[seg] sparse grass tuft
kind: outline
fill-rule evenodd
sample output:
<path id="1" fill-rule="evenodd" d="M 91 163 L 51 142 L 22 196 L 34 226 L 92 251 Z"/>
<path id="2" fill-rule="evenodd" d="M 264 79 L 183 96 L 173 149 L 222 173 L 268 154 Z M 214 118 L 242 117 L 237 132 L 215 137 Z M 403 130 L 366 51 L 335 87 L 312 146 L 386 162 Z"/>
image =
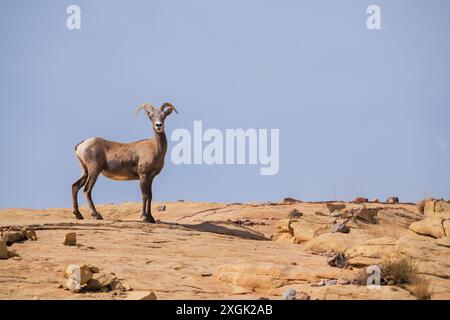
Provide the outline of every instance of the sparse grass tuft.
<path id="1" fill-rule="evenodd" d="M 417 277 L 415 277 L 412 283 L 411 289 L 411 293 L 419 300 L 430 300 L 432 294 L 430 284 L 428 280 L 423 278 Z"/>
<path id="2" fill-rule="evenodd" d="M 370 275 L 367 273 L 366 268 L 361 268 L 358 272 L 355 279 L 354 280 L 357 285 L 362 285 L 360 286 L 367 285 L 367 280 Z"/>
<path id="3" fill-rule="evenodd" d="M 381 272 L 381 285 L 397 285 L 406 289 L 419 300 L 427 300 L 431 299 L 432 293 L 430 283 L 428 280 L 418 276 L 416 266 L 413 260 L 408 257 L 391 257 L 383 261 L 380 266 Z M 366 285 L 370 274 L 367 273 L 366 268 L 361 268 L 356 276 L 355 283 L 359 285 Z"/>
<path id="4" fill-rule="evenodd" d="M 417 205 L 418 209 L 421 214 L 424 214 L 424 211 L 426 203 L 435 199 L 432 198 L 426 198 L 422 200 L 417 203 Z"/>
<path id="5" fill-rule="evenodd" d="M 425 204 L 426 204 L 428 200 L 426 199 L 419 201 L 417 204 L 418 209 L 421 214 L 425 214 L 424 213 Z"/>
<path id="6" fill-rule="evenodd" d="M 389 285 L 397 285 L 413 283 L 416 276 L 417 269 L 412 259 L 408 257 L 398 257 L 396 258 L 388 258 L 381 264 L 381 268 L 382 278 L 384 282 Z"/>

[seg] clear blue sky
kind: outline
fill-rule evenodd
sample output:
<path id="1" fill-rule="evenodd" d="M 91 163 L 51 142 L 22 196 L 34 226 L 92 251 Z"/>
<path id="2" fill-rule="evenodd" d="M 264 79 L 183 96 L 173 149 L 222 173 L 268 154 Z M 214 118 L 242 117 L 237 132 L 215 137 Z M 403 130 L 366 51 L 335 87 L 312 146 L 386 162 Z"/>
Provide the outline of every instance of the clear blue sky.
<path id="1" fill-rule="evenodd" d="M 181 113 L 167 120 L 167 133 L 177 128 L 192 128 L 194 120 L 202 120 L 205 128 L 280 128 L 280 172 L 274 176 L 259 176 L 259 166 L 174 166 L 167 157 L 165 169 L 155 181 L 153 194 L 156 201 L 184 199 L 199 201 L 273 201 L 289 196 L 307 200 L 347 199 L 359 196 L 386 198 L 393 194 L 406 201 L 415 201 L 426 196 L 450 198 L 450 0 L 412 0 L 378 1 L 353 0 L 263 1 L 256 0 L 130 1 L 95 0 L 47 1 L 2 0 L 0 6 L 0 129 L 0 207 L 67 207 L 71 205 L 70 186 L 80 173 L 73 147 L 85 137 L 97 136 L 120 141 L 138 140 L 152 136 L 148 120 L 143 115 L 134 118 L 134 110 L 142 101 L 158 105 L 171 101 Z M 92 194 L 96 203 L 140 201 L 138 182 L 115 182 L 101 176 Z M 366 27 L 366 7 L 377 3 L 382 9 L 382 31 L 369 31 Z M 80 5 L 82 12 L 82 30 L 70 31 L 66 28 L 66 7 L 71 4 Z"/>

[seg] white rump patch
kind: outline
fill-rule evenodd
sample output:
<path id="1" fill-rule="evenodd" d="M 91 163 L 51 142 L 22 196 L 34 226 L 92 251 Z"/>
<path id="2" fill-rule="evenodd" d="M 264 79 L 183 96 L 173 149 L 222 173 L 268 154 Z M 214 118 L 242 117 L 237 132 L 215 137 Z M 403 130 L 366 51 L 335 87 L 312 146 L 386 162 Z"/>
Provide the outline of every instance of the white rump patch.
<path id="1" fill-rule="evenodd" d="M 90 146 L 94 144 L 96 138 L 89 138 L 85 140 L 80 144 L 77 147 L 76 153 L 78 157 L 83 158 L 84 155 L 86 151 Z"/>

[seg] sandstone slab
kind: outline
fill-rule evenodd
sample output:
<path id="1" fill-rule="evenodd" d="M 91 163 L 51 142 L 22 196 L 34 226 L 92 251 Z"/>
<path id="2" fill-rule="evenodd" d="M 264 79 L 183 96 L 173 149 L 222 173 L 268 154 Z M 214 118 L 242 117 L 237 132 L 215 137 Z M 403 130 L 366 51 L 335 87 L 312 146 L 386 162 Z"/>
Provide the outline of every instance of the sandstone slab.
<path id="1" fill-rule="evenodd" d="M 325 253 L 331 251 L 338 253 L 344 253 L 348 249 L 352 247 L 357 244 L 357 239 L 352 234 L 336 233 L 325 233 L 306 243 L 304 249 L 312 251 L 318 253 Z"/>
<path id="2" fill-rule="evenodd" d="M 8 259 L 8 257 L 9 257 L 7 248 L 6 244 L 3 239 L 0 238 L 0 259 Z"/>
<path id="3" fill-rule="evenodd" d="M 424 210 L 424 215 L 428 217 L 441 216 L 446 216 L 450 217 L 450 202 L 441 200 L 430 200 L 425 203 Z"/>
<path id="4" fill-rule="evenodd" d="M 279 234 L 287 234 L 292 236 L 295 243 L 300 243 L 314 239 L 317 236 L 327 230 L 328 226 L 327 222 L 318 223 L 304 219 L 288 219 L 280 221 L 278 226 Z M 291 242 L 292 238 L 288 236 L 284 236 L 282 237 L 278 236 L 278 240 L 282 239 Z"/>
<path id="5" fill-rule="evenodd" d="M 415 222 L 410 225 L 409 228 L 416 233 L 421 235 L 430 236 L 436 238 L 440 238 L 446 236 L 443 223 L 445 219 L 440 217 L 428 217 L 423 220 Z"/>
<path id="6" fill-rule="evenodd" d="M 329 212 L 329 213 L 333 213 L 334 211 L 338 211 L 342 210 L 346 208 L 346 205 L 341 203 L 327 203 L 326 205 Z"/>
<path id="7" fill-rule="evenodd" d="M 121 283 L 128 282 L 136 292 L 154 292 L 158 299 L 256 299 L 261 296 L 271 299 L 281 299 L 283 293 L 290 287 L 298 292 L 304 292 L 313 299 L 416 299 L 408 291 L 396 286 L 372 290 L 352 284 L 362 267 L 378 262 L 384 254 L 395 251 L 412 258 L 417 264 L 420 276 L 428 279 L 433 289 L 432 299 L 450 299 L 449 248 L 445 239 L 419 235 L 408 229 L 409 225 L 424 216 L 416 217 L 417 209 L 415 205 L 403 204 L 366 203 L 367 208 L 379 208 L 376 225 L 359 219 L 346 223 L 351 229 L 350 234 L 332 234 L 327 232 L 334 220 L 352 218 L 344 214 L 339 219 L 314 215 L 316 211 L 326 212 L 326 203 L 267 204 L 263 203 L 235 204 L 185 202 L 163 203 L 171 209 L 165 212 L 157 212 L 155 203 L 153 213 L 159 224 L 149 225 L 136 221 L 141 209 L 139 202 L 97 206 L 106 220 L 100 221 L 89 219 L 78 221 L 73 218 L 71 209 L 30 210 L 26 209 L 0 209 L 0 230 L 7 231 L 12 226 L 30 227 L 39 232 L 38 245 L 31 241 L 14 244 L 14 249 L 20 253 L 21 260 L 7 259 L 0 262 L 2 281 L 0 288 L 0 299 L 126 299 L 126 293 L 118 286 L 113 288 L 121 292 L 85 291 L 81 294 L 56 288 L 58 276 L 62 274 L 62 266 L 84 263 L 97 279 L 91 265 L 102 266 L 102 273 L 119 275 Z M 295 244 L 294 226 L 279 235 L 292 242 L 267 241 L 277 233 L 277 226 L 294 207 L 304 213 L 300 226 L 319 229 L 312 240 Z M 341 246 L 347 255 L 360 245 L 364 245 L 348 261 L 354 269 L 328 266 L 329 251 Z M 75 232 L 83 237 L 84 246 L 68 247 L 60 244 L 67 232 Z M 306 250 L 307 245 L 326 235 L 332 235 L 328 242 L 323 242 L 321 252 Z M 401 234 L 381 240 L 392 225 L 402 230 Z M 265 224 L 238 225 L 227 220 L 261 221 Z M 358 204 L 346 203 L 347 210 L 358 208 Z M 311 284 L 322 282 L 334 285 L 315 287 Z M 89 214 L 88 208 L 80 208 L 84 214 Z M 335 235 L 344 237 L 339 242 Z M 340 244 L 329 245 L 334 241 Z"/>

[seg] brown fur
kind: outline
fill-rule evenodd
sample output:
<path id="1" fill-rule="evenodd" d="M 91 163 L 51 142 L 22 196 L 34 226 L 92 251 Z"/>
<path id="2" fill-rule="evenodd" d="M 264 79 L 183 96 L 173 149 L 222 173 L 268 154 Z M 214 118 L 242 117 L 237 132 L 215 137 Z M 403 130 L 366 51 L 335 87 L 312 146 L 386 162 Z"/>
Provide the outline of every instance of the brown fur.
<path id="1" fill-rule="evenodd" d="M 72 186 L 73 212 L 77 219 L 84 219 L 79 210 L 77 196 L 79 189 L 84 186 L 85 197 L 91 211 L 91 215 L 97 219 L 103 219 L 101 215 L 97 212 L 91 197 L 91 191 L 100 173 L 107 177 L 114 180 L 140 180 L 140 184 L 143 202 L 141 217 L 143 221 L 155 223 L 155 221 L 151 214 L 152 186 L 154 177 L 160 173 L 164 166 L 164 160 L 167 149 L 167 139 L 164 130 L 164 119 L 175 109 L 170 103 L 165 103 L 158 110 L 150 105 L 143 105 L 137 111 L 144 109 L 151 121 L 154 134 L 154 138 L 128 143 L 123 143 L 106 140 L 102 138 L 93 138 L 85 139 L 75 147 L 77 157 L 80 163 L 82 170 L 82 175 Z"/>

